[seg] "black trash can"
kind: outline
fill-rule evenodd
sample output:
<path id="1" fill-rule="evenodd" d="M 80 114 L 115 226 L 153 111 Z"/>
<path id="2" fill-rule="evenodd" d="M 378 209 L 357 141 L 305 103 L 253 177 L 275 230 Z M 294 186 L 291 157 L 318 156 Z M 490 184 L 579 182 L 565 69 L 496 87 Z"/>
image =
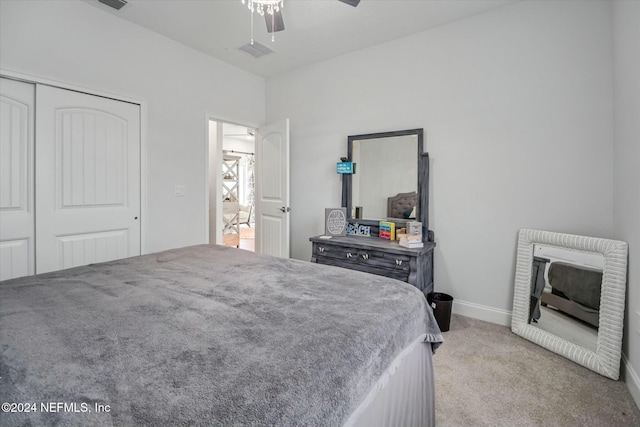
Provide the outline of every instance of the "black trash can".
<path id="1" fill-rule="evenodd" d="M 427 300 L 432 309 L 436 320 L 441 331 L 444 332 L 448 331 L 450 327 L 451 312 L 454 298 L 448 294 L 435 292 L 427 293 Z"/>

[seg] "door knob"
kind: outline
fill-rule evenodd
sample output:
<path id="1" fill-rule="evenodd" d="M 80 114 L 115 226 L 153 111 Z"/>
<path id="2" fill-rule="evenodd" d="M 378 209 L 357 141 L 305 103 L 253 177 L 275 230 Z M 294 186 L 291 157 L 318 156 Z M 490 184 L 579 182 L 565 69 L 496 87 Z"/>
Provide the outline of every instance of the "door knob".
<path id="1" fill-rule="evenodd" d="M 283 207 L 279 208 L 280 211 L 284 213 L 286 212 L 290 212 L 291 211 L 290 207 Z"/>

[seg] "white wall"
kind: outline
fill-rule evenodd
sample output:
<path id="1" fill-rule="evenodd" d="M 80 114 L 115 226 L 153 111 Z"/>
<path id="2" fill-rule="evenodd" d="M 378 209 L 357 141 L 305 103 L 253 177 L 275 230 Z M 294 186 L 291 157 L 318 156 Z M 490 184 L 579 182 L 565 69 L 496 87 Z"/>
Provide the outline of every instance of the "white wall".
<path id="1" fill-rule="evenodd" d="M 0 68 L 146 101 L 148 108 L 147 158 L 148 162 L 148 218 L 141 218 L 148 223 L 147 250 L 152 251 L 204 242 L 206 223 L 205 207 L 207 178 L 205 148 L 207 129 L 206 114 L 216 118 L 256 126 L 264 122 L 265 88 L 264 79 L 238 69 L 79 1 L 1 1 L 0 6 Z M 175 183 L 186 186 L 186 196 L 177 198 L 173 195 Z"/>
<path id="2" fill-rule="evenodd" d="M 616 237 L 629 243 L 627 309 L 625 319 L 625 334 L 623 351 L 626 361 L 625 380 L 636 401 L 640 406 L 640 230 L 640 1 L 617 1 L 613 4 L 614 44 L 614 110 L 615 114 L 614 177 L 614 233 Z"/>
<path id="3" fill-rule="evenodd" d="M 309 260 L 312 249 L 307 237 L 323 232 L 323 209 L 340 202 L 340 178 L 335 172 L 335 163 L 346 154 L 346 135 L 423 127 L 425 131 L 425 146 L 431 157 L 430 228 L 435 231 L 437 246 L 435 256 L 435 288 L 455 296 L 454 310 L 490 320 L 507 322 L 512 306 L 515 251 L 518 228 L 531 228 L 612 238 L 613 226 L 612 12 L 609 2 L 547 2 L 531 1 L 512 5 L 412 36 L 267 79 L 267 121 L 287 116 L 291 117 L 291 189 L 292 257 Z"/>

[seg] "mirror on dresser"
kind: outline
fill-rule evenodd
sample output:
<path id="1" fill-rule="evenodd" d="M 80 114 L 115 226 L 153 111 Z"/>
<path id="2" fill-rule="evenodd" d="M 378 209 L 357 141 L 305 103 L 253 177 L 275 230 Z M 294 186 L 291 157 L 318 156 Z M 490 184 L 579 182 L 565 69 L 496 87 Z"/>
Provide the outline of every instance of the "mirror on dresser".
<path id="1" fill-rule="evenodd" d="M 404 226 L 407 221 L 420 221 L 423 227 L 423 241 L 430 241 L 428 230 L 428 187 L 429 165 L 428 154 L 424 152 L 423 128 L 405 130 L 357 135 L 349 136 L 347 141 L 348 161 L 356 163 L 356 174 L 343 176 L 342 206 L 347 208 L 347 215 L 350 222 L 368 225 L 375 229 L 380 220 L 394 221 L 398 227 Z"/>
<path id="2" fill-rule="evenodd" d="M 536 230 L 523 229 L 519 232 L 517 252 L 512 321 L 512 331 L 516 334 L 611 379 L 618 379 L 620 366 L 626 285 L 627 243 L 619 241 Z"/>
<path id="3" fill-rule="evenodd" d="M 342 207 L 346 207 L 348 220 L 357 230 L 365 228 L 366 232 L 343 236 L 315 236 L 310 238 L 312 245 L 312 262 L 356 270 L 392 278 L 412 284 L 426 294 L 433 291 L 433 254 L 435 246 L 432 232 L 428 231 L 428 185 L 429 171 L 428 154 L 424 152 L 423 128 L 398 131 L 348 136 L 347 140 L 348 160 L 356 163 L 355 173 L 343 175 Z M 422 222 L 422 246 L 409 248 L 402 246 L 395 240 L 386 240 L 379 237 L 380 220 L 394 222 L 397 228 L 404 227 L 409 220 Z M 356 219 L 351 208 L 360 207 L 358 211 L 364 214 Z"/>

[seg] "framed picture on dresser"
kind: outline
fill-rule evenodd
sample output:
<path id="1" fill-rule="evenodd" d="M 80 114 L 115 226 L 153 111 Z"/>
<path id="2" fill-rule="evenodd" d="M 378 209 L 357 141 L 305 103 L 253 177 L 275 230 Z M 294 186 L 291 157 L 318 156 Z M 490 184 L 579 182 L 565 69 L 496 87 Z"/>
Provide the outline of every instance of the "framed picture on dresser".
<path id="1" fill-rule="evenodd" d="M 342 236 L 346 235 L 346 227 L 347 223 L 346 208 L 325 208 L 325 236 Z"/>

